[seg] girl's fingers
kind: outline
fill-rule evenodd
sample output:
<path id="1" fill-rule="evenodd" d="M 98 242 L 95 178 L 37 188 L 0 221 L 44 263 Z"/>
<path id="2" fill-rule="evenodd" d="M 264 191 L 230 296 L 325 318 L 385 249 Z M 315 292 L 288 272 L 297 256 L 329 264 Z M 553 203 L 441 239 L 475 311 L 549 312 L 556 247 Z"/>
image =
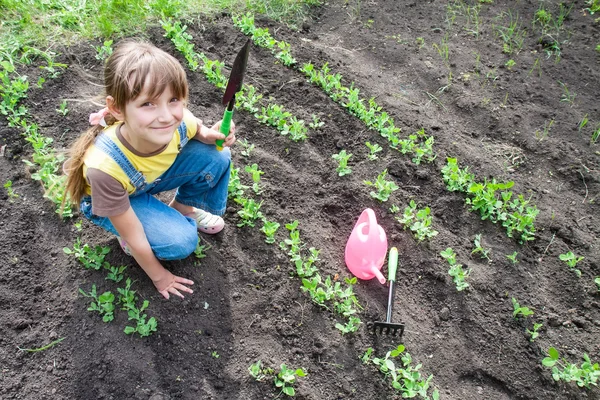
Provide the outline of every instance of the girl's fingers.
<path id="1" fill-rule="evenodd" d="M 183 294 L 180 293 L 175 287 L 171 287 L 169 290 L 169 292 L 178 296 L 181 298 L 184 298 Z"/>
<path id="2" fill-rule="evenodd" d="M 194 282 L 188 279 L 176 276 L 175 277 L 175 282 L 184 284 L 189 285 L 193 285 L 194 283 Z"/>
<path id="3" fill-rule="evenodd" d="M 170 297 L 169 294 L 167 290 L 166 290 L 158 292 L 166 299 L 169 300 Z"/>

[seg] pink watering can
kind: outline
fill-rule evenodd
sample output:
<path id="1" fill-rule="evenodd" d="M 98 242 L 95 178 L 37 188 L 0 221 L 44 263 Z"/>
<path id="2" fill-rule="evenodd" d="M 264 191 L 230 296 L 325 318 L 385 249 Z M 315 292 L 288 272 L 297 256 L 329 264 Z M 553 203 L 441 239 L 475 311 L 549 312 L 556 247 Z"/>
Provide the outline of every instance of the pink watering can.
<path id="1" fill-rule="evenodd" d="M 386 280 L 384 276 L 380 271 L 384 263 L 387 252 L 387 238 L 384 230 L 377 222 L 373 209 L 367 208 L 361 214 L 348 240 L 345 250 L 345 262 L 350 271 L 359 279 L 368 280 L 377 277 L 380 283 L 384 284 Z"/>

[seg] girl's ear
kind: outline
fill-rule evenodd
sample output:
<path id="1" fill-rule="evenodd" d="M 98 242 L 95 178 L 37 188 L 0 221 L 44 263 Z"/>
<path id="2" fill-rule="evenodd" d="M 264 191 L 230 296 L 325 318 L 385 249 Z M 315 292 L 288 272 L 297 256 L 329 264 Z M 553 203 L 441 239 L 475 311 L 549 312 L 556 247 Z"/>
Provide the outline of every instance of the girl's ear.
<path id="1" fill-rule="evenodd" d="M 115 106 L 114 99 L 112 96 L 108 96 L 107 95 L 106 100 L 107 107 L 116 120 L 120 121 L 124 121 L 124 114 Z"/>

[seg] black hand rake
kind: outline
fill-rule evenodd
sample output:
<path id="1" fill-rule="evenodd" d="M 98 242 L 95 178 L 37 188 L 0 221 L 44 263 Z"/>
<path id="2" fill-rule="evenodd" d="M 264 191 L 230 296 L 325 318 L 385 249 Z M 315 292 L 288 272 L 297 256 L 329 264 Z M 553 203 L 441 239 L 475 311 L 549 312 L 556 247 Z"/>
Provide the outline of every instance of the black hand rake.
<path id="1" fill-rule="evenodd" d="M 385 322 L 376 321 L 367 323 L 367 328 L 372 330 L 374 334 L 383 334 L 401 337 L 404 331 L 404 323 L 392 323 L 391 321 L 395 288 L 396 273 L 398 261 L 398 252 L 396 248 L 392 247 L 389 254 L 388 267 L 388 279 L 389 285 L 387 314 Z"/>

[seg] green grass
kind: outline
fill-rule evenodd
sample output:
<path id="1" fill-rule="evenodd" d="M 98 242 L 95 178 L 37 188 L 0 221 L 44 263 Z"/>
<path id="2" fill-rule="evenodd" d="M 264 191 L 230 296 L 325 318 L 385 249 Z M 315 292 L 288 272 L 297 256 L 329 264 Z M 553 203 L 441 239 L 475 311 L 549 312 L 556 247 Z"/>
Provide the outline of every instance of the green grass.
<path id="1" fill-rule="evenodd" d="M 224 11 L 239 13 L 249 10 L 288 25 L 297 29 L 306 18 L 309 7 L 321 4 L 321 0 L 255 0 L 251 2 L 243 0 L 64 0 L 0 0 L 0 58 L 15 59 L 17 54 L 29 47 L 46 48 L 56 43 L 71 44 L 83 39 L 113 39 L 125 36 L 139 35 L 143 36 L 149 25 L 158 24 L 158 20 L 170 17 L 192 19 L 191 16 L 200 14 L 211 15 Z"/>

